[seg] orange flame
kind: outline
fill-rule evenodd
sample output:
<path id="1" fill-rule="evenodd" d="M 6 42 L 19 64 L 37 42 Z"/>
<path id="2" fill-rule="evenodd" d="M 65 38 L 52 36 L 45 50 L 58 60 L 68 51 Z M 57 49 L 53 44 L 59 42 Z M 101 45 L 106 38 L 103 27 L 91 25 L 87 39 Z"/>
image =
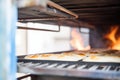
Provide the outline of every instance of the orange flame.
<path id="1" fill-rule="evenodd" d="M 71 33 L 72 38 L 70 42 L 71 46 L 76 49 L 79 50 L 89 50 L 90 48 L 89 44 L 87 47 L 84 47 L 84 43 L 82 37 L 80 33 L 78 33 L 76 29 L 73 29 Z"/>
<path id="2" fill-rule="evenodd" d="M 106 34 L 105 37 L 105 38 L 110 40 L 111 42 L 109 48 L 114 49 L 120 50 L 120 37 L 118 38 L 115 37 L 115 35 L 116 35 L 118 30 L 118 26 L 113 26 L 111 29 L 110 33 Z"/>

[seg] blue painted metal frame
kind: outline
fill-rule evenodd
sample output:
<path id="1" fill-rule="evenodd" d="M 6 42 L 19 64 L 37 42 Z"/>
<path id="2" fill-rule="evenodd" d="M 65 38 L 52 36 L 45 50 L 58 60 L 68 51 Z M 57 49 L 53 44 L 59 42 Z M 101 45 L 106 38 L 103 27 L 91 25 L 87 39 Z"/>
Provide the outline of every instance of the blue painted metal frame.
<path id="1" fill-rule="evenodd" d="M 15 36 L 16 30 L 17 26 L 16 28 L 17 16 L 17 11 L 16 0 L 0 0 L 0 80 L 16 80 L 16 63 L 15 48 Z"/>

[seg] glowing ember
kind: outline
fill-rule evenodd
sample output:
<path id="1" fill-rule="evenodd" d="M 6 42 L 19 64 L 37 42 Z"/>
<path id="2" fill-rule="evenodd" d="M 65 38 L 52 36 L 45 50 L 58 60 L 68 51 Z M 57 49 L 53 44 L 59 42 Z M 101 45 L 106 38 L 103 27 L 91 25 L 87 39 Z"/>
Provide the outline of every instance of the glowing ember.
<path id="1" fill-rule="evenodd" d="M 90 46 L 84 47 L 84 43 L 82 37 L 80 33 L 78 33 L 76 29 L 73 29 L 71 33 L 72 38 L 70 42 L 72 47 L 78 50 L 86 50 L 90 49 Z"/>
<path id="2" fill-rule="evenodd" d="M 111 29 L 110 33 L 106 34 L 105 37 L 105 38 L 110 40 L 112 42 L 108 44 L 110 44 L 111 45 L 107 48 L 120 50 L 120 37 L 116 38 L 115 36 L 116 36 L 118 30 L 118 26 L 113 26 Z"/>

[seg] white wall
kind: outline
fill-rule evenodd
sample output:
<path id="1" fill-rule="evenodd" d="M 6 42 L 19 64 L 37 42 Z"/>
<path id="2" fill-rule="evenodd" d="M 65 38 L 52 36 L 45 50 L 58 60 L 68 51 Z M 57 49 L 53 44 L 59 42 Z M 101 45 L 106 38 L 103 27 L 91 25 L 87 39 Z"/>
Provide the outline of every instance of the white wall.
<path id="1" fill-rule="evenodd" d="M 16 35 L 16 55 L 22 55 L 27 54 L 27 42 L 26 44 L 27 40 L 27 31 L 25 30 L 17 30 Z"/>
<path id="2" fill-rule="evenodd" d="M 70 46 L 69 42 L 70 38 L 70 28 L 68 27 L 61 27 L 61 31 L 59 32 L 53 32 L 39 31 L 28 31 L 28 53 L 31 54 L 37 53 L 52 52 L 61 51 L 70 50 Z"/>
<path id="3" fill-rule="evenodd" d="M 50 52 L 63 51 L 70 50 L 70 48 L 71 48 L 69 43 L 70 37 L 70 28 L 68 27 L 61 27 L 61 28 L 60 32 L 53 32 L 43 31 L 27 30 L 29 31 L 19 29 L 17 30 L 16 39 L 16 53 L 17 55 L 32 54 L 41 53 Z M 40 27 L 46 28 L 48 27 L 55 30 L 59 27 L 57 26 L 51 25 L 47 26 L 49 25 L 46 26 L 45 24 L 39 24 L 38 26 L 31 24 L 27 25 L 30 27 L 31 27 L 42 28 Z"/>

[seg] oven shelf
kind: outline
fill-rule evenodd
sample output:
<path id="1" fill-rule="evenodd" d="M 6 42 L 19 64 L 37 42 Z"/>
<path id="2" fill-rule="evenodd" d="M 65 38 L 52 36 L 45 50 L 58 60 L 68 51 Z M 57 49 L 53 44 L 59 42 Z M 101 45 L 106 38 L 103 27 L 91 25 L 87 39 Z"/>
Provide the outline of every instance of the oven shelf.
<path id="1" fill-rule="evenodd" d="M 23 22 L 30 22 L 28 21 L 39 22 L 43 21 L 46 22 L 43 20 L 47 20 L 51 21 L 56 19 L 57 20 L 61 20 L 61 19 L 65 20 L 70 19 L 77 19 L 78 17 L 78 15 L 73 12 L 72 12 L 57 4 L 49 0 L 38 0 L 40 1 L 36 0 L 17 0 L 18 4 L 18 21 Z"/>
<path id="2" fill-rule="evenodd" d="M 57 62 L 53 61 L 55 62 L 42 61 L 36 62 L 36 63 L 28 61 L 29 62 L 25 61 L 20 61 L 20 63 L 19 61 L 17 65 L 18 67 L 18 72 L 25 73 L 30 73 L 34 75 L 45 75 L 58 76 L 71 77 L 84 78 L 103 79 L 108 79 L 117 80 L 115 79 L 119 80 L 120 78 L 120 64 L 118 63 L 92 63 L 88 62 L 90 63 L 84 62 L 59 62 L 55 61 Z"/>
<path id="3" fill-rule="evenodd" d="M 22 55 L 24 56 L 18 56 L 18 61 L 17 65 L 18 69 L 18 72 L 23 73 L 30 73 L 32 75 L 45 76 L 49 75 L 50 76 L 55 76 L 70 77 L 81 78 L 98 79 L 98 80 L 101 79 L 115 80 L 119 80 L 120 78 L 120 63 L 114 62 L 85 62 L 81 60 L 83 59 L 81 59 L 77 61 L 67 61 L 51 60 L 37 60 L 27 59 L 23 58 L 27 55 Z M 63 53 L 61 52 L 54 52 L 54 54 Z M 65 51 L 68 52 L 70 51 Z"/>

